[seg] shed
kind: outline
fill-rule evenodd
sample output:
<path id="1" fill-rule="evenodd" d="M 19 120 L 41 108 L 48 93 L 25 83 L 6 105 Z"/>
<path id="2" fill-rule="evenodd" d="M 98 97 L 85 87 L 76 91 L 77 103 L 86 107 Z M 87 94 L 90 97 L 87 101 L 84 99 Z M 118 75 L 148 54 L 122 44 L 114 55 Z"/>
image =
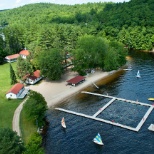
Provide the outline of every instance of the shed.
<path id="1" fill-rule="evenodd" d="M 76 85 L 85 81 L 85 77 L 81 76 L 77 76 L 65 82 L 69 83 L 67 84 L 69 85 L 76 86 Z"/>

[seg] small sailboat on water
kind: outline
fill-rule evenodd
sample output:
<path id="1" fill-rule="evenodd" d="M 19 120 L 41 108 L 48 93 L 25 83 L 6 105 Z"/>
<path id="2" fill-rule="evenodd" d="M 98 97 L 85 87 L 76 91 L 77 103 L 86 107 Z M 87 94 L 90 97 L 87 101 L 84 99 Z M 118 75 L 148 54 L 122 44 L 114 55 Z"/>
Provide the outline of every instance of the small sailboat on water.
<path id="1" fill-rule="evenodd" d="M 99 145 L 104 145 L 101 138 L 100 134 L 98 133 L 94 139 L 93 138 L 93 142 Z"/>
<path id="2" fill-rule="evenodd" d="M 148 98 L 149 101 L 154 101 L 154 98 Z"/>
<path id="3" fill-rule="evenodd" d="M 64 116 L 61 121 L 61 124 L 63 128 L 67 128 L 66 127 Z"/>
<path id="4" fill-rule="evenodd" d="M 138 71 L 136 77 L 138 78 L 142 78 L 141 77 L 139 70 Z"/>

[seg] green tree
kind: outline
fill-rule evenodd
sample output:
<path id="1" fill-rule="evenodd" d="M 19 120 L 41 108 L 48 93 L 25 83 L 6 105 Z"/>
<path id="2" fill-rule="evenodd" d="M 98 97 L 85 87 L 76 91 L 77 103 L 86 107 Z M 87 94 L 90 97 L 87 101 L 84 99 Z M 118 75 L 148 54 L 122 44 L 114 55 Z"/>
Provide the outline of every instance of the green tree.
<path id="1" fill-rule="evenodd" d="M 44 154 L 44 150 L 41 145 L 42 143 L 42 138 L 38 133 L 34 133 L 30 138 L 27 145 L 26 146 L 26 151 L 22 154 Z"/>
<path id="2" fill-rule="evenodd" d="M 21 139 L 17 134 L 17 133 L 8 128 L 0 128 L 0 154 L 20 154 L 25 150 L 24 145 Z"/>
<path id="3" fill-rule="evenodd" d="M 17 83 L 17 81 L 15 73 L 11 64 L 10 62 L 10 73 L 11 85 Z"/>
<path id="4" fill-rule="evenodd" d="M 104 64 L 104 60 L 105 52 L 106 52 L 108 47 L 107 42 L 106 40 L 100 37 L 97 37 L 89 35 L 86 35 L 82 37 L 77 41 L 77 46 L 74 52 L 74 70 L 78 72 L 80 74 L 84 74 L 86 69 L 91 69 L 99 67 L 99 68 L 103 68 Z"/>
<path id="5" fill-rule="evenodd" d="M 113 41 L 114 42 L 110 42 L 109 45 L 108 51 L 106 53 L 104 63 L 104 69 L 108 71 L 109 71 L 117 69 L 126 63 L 126 59 L 127 51 L 121 43 Z"/>
<path id="6" fill-rule="evenodd" d="M 63 66 L 62 62 L 63 60 L 62 55 L 61 55 L 59 50 L 57 49 L 49 49 L 47 53 L 47 51 L 42 51 L 38 57 L 38 64 L 40 68 L 42 74 L 48 78 L 52 80 L 55 80 L 60 79 L 63 72 Z"/>
<path id="7" fill-rule="evenodd" d="M 45 113 L 47 109 L 47 104 L 43 96 L 39 93 L 32 91 L 31 90 L 29 97 L 29 98 L 26 102 L 24 106 L 27 117 L 29 119 L 36 123 L 39 126 L 37 127 L 41 127 L 44 123 Z"/>
<path id="8" fill-rule="evenodd" d="M 31 62 L 30 63 L 30 58 L 29 57 L 26 59 L 22 59 L 20 56 L 17 61 L 17 69 L 16 67 L 17 72 L 17 76 L 22 80 L 24 80 L 23 77 L 28 74 L 32 74 L 33 70 Z"/>

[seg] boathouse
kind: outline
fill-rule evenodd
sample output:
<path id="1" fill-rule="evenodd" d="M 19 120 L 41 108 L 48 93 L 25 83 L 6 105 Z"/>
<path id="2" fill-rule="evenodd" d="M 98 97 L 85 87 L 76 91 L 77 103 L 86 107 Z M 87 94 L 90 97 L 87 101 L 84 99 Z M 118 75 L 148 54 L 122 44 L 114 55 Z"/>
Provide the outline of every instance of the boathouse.
<path id="1" fill-rule="evenodd" d="M 68 85 L 76 86 L 77 85 L 85 81 L 85 77 L 81 76 L 77 76 L 73 78 L 67 81 L 66 81 Z"/>

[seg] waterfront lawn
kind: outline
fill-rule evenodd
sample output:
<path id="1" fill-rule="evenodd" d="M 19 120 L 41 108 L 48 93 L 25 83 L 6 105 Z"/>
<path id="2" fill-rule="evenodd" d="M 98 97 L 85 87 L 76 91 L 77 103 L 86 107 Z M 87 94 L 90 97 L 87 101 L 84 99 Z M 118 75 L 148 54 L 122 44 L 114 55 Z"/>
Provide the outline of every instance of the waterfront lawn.
<path id="1" fill-rule="evenodd" d="M 24 106 L 21 112 L 20 121 L 20 126 L 21 130 L 22 138 L 25 144 L 27 144 L 29 140 L 29 139 L 33 133 L 34 134 L 37 130 L 37 127 L 35 123 L 30 120 L 26 118 L 26 114 L 24 108 Z"/>
<path id="2" fill-rule="evenodd" d="M 5 63 L 7 64 L 0 65 L 0 118 L 1 116 L 0 128 L 9 128 L 7 127 L 12 128 L 12 120 L 14 112 L 17 106 L 20 104 L 21 100 L 7 100 L 5 96 L 6 92 L 13 86 L 10 83 L 10 70 L 9 63 Z M 16 63 L 12 63 L 12 66 L 15 71 L 16 65 Z"/>

